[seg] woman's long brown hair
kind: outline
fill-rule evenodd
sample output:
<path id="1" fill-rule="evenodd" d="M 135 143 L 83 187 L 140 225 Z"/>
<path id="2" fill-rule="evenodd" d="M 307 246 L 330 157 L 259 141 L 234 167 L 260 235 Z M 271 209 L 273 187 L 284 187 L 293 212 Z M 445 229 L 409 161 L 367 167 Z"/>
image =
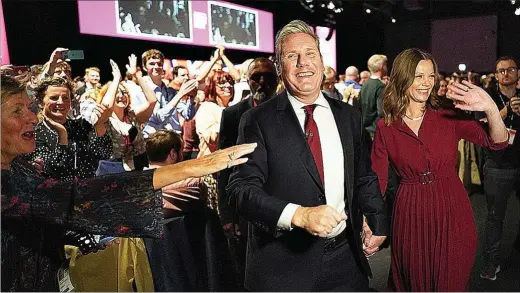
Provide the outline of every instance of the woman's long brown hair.
<path id="1" fill-rule="evenodd" d="M 429 98 L 427 102 L 432 108 L 437 109 L 441 107 L 441 100 L 437 95 L 439 87 L 438 72 L 438 67 L 434 57 L 430 54 L 420 49 L 414 48 L 403 50 L 394 60 L 390 77 L 390 81 L 384 90 L 382 100 L 385 124 L 388 125 L 400 118 L 406 113 L 406 109 L 409 104 L 409 97 L 407 93 L 408 88 L 413 84 L 415 76 L 416 67 L 421 60 L 431 60 L 434 66 L 435 78 L 435 83 Z"/>

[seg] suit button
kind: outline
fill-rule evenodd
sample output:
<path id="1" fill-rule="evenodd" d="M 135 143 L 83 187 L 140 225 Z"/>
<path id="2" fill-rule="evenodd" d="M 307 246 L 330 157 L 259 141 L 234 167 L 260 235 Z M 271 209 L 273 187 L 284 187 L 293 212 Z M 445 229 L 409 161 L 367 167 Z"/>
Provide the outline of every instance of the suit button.
<path id="1" fill-rule="evenodd" d="M 319 200 L 321 201 L 325 201 L 325 196 L 323 194 L 319 194 L 318 197 Z"/>

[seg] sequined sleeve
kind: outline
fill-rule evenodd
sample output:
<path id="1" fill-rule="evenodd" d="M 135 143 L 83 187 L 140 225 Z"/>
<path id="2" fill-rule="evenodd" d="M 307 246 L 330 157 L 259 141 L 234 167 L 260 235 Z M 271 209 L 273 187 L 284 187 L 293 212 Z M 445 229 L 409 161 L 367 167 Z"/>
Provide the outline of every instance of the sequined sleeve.
<path id="1" fill-rule="evenodd" d="M 34 176 L 15 174 L 2 170 L 2 190 L 1 201 L 2 218 L 37 218 L 49 223 L 62 225 L 68 229 L 97 234 L 132 237 L 159 237 L 160 229 L 160 222 L 163 218 L 161 193 L 154 190 L 152 182 L 153 170 L 141 172 L 128 172 L 123 175 L 117 174 L 93 178 L 71 182 L 61 182 L 51 179 L 45 179 Z"/>
<path id="2" fill-rule="evenodd" d="M 84 132 L 89 134 L 88 141 L 81 141 L 82 144 L 85 144 L 84 148 L 90 150 L 88 151 L 98 159 L 108 159 L 112 154 L 112 143 L 111 138 L 109 132 L 109 127 L 110 126 L 106 125 L 106 133 L 102 136 L 97 136 L 96 132 L 95 127 L 85 120 L 81 120 L 79 126 L 79 131 Z"/>

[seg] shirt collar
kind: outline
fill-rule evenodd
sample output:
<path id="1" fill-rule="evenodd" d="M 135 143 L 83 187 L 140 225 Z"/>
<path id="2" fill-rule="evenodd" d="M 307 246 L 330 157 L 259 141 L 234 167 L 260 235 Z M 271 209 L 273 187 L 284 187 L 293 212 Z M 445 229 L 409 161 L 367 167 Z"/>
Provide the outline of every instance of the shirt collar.
<path id="1" fill-rule="evenodd" d="M 287 91 L 286 91 L 290 103 L 295 111 L 303 109 L 301 108 L 308 105 L 302 102 L 297 99 Z M 321 91 L 320 91 L 317 99 L 315 100 L 313 104 L 327 108 L 331 108 L 328 102 Z"/>
<path id="2" fill-rule="evenodd" d="M 376 75 L 372 75 L 371 74 L 370 79 L 379 79 L 380 81 L 380 77 Z"/>

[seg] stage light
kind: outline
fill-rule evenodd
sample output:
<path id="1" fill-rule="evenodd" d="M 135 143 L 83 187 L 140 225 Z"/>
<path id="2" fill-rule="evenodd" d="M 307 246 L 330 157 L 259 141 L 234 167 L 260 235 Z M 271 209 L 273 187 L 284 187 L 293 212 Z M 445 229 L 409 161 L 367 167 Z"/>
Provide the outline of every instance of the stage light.
<path id="1" fill-rule="evenodd" d="M 312 8 L 310 9 L 314 8 L 314 5 L 313 4 L 309 4 L 309 8 Z"/>
<path id="2" fill-rule="evenodd" d="M 512 0 L 510 1 L 513 6 L 516 2 L 516 0 Z"/>
<path id="3" fill-rule="evenodd" d="M 367 8 L 366 11 L 367 14 L 370 14 L 371 13 L 371 9 Z"/>
<path id="4" fill-rule="evenodd" d="M 392 23 L 396 23 L 396 19 L 394 18 L 391 19 Z"/>
<path id="5" fill-rule="evenodd" d="M 313 0 L 304 0 L 308 3 L 314 2 L 313 1 Z"/>
<path id="6" fill-rule="evenodd" d="M 465 64 L 463 63 L 459 64 L 458 67 L 459 71 L 464 72 L 466 69 L 467 68 Z"/>
<path id="7" fill-rule="evenodd" d="M 517 9 L 516 7 L 515 14 L 515 15 L 520 16 L 520 7 L 518 7 Z"/>
<path id="8" fill-rule="evenodd" d="M 330 1 L 327 6 L 327 8 L 331 9 L 329 10 L 334 10 L 335 8 L 335 6 L 333 2 L 331 1 Z"/>
<path id="9" fill-rule="evenodd" d="M 321 7 L 324 8 L 325 6 L 325 4 L 321 4 Z"/>

